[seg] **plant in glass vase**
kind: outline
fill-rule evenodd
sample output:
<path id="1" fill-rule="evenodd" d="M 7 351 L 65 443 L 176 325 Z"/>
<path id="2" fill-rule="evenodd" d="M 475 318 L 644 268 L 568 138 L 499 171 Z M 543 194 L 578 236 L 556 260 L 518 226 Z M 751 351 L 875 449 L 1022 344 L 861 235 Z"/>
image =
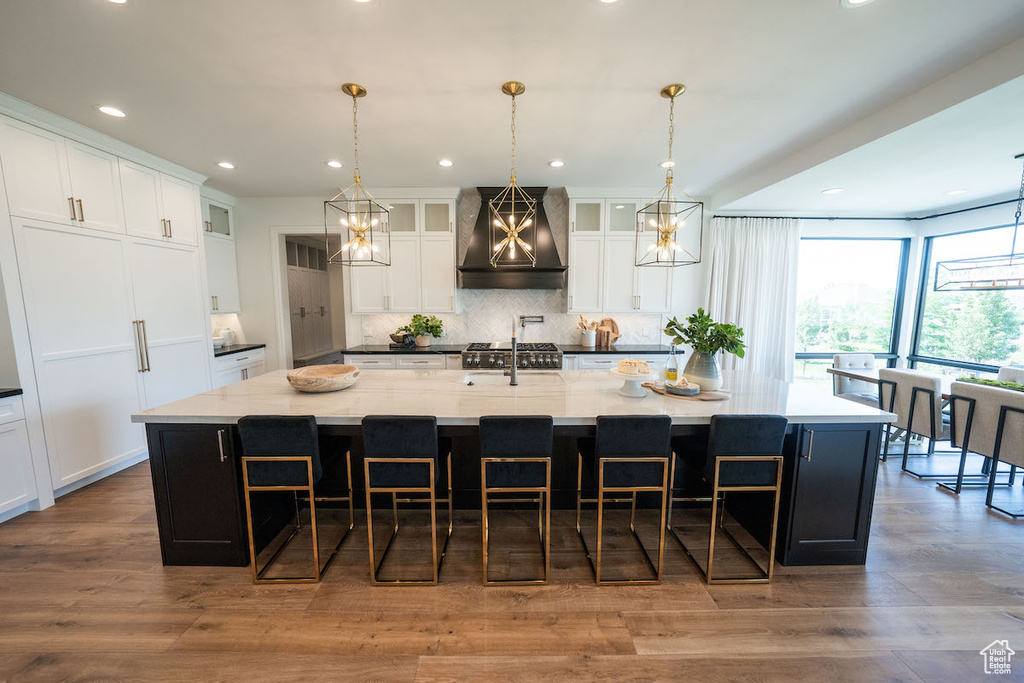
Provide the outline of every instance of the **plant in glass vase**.
<path id="1" fill-rule="evenodd" d="M 717 358 L 717 354 L 723 351 L 733 354 L 740 358 L 744 358 L 746 345 L 743 341 L 744 330 L 733 324 L 715 322 L 711 316 L 705 312 L 703 308 L 699 308 L 697 312 L 687 318 L 684 325 L 673 316 L 664 329 L 664 333 L 672 338 L 673 344 L 687 344 L 694 350 L 682 374 L 689 381 L 700 385 L 703 390 L 714 391 L 721 388 L 723 380 Z"/>
<path id="2" fill-rule="evenodd" d="M 441 320 L 435 316 L 427 316 L 420 314 L 414 314 L 409 324 L 400 328 L 397 332 L 411 334 L 416 337 L 416 345 L 420 347 L 430 346 L 431 338 L 439 338 L 443 332 L 443 324 Z"/>

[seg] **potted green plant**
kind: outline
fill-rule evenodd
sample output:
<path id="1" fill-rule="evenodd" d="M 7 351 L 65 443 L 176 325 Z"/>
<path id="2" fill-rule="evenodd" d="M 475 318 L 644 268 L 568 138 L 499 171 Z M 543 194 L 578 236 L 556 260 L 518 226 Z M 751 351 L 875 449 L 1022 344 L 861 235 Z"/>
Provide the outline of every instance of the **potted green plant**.
<path id="1" fill-rule="evenodd" d="M 697 312 L 687 318 L 685 325 L 673 317 L 664 328 L 664 333 L 672 338 L 672 344 L 687 344 L 692 348 L 693 352 L 682 373 L 686 379 L 700 385 L 703 390 L 712 391 L 721 388 L 723 380 L 717 358 L 718 353 L 724 351 L 744 358 L 746 344 L 742 341 L 744 330 L 733 324 L 716 322 L 700 307 Z"/>
<path id="2" fill-rule="evenodd" d="M 416 345 L 419 347 L 425 347 L 430 346 L 431 338 L 439 338 L 443 332 L 443 324 L 441 320 L 435 316 L 427 316 L 420 314 L 414 314 L 409 324 L 398 329 L 398 333 L 408 333 L 414 335 L 416 339 Z"/>

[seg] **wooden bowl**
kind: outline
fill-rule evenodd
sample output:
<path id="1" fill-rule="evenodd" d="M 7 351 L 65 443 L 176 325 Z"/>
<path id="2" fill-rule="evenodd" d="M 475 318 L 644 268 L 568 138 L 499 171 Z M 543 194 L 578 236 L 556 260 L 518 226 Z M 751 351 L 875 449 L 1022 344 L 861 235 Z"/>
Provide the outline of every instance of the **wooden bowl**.
<path id="1" fill-rule="evenodd" d="M 354 365 L 336 364 L 332 365 L 315 365 L 298 368 L 288 372 L 287 378 L 292 387 L 301 392 L 310 393 L 322 393 L 343 390 L 355 384 L 359 376 L 359 369 Z"/>

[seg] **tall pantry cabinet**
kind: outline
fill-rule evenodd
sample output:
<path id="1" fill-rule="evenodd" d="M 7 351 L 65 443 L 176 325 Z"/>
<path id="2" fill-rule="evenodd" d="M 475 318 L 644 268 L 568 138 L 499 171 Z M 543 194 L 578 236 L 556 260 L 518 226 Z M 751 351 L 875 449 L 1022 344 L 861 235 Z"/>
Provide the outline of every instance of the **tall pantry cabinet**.
<path id="1" fill-rule="evenodd" d="M 206 316 L 198 235 L 200 231 L 199 177 L 183 171 L 175 175 L 140 164 L 148 155 L 129 160 L 102 148 L 105 139 L 97 134 L 83 142 L 11 117 L 0 116 L 0 164 L 8 211 L 0 219 L 0 230 L 9 230 L 15 254 L 3 256 L 4 283 L 16 282 L 26 327 L 45 444 L 32 443 L 34 452 L 44 447 L 53 491 L 69 490 L 78 482 L 147 452 L 143 427 L 131 423 L 130 414 L 210 389 L 210 332 Z"/>

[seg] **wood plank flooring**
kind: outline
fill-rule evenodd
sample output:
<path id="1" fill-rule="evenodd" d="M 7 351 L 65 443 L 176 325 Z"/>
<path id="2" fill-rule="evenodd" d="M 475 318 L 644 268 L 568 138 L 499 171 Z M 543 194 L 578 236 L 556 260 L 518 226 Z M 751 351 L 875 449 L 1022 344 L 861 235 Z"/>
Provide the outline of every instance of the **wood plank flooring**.
<path id="1" fill-rule="evenodd" d="M 880 473 L 867 566 L 778 568 L 775 581 L 767 586 L 706 586 L 673 539 L 667 540 L 663 586 L 595 587 L 568 513 L 555 512 L 552 539 L 552 584 L 545 586 L 484 587 L 480 583 L 479 519 L 460 511 L 438 588 L 371 587 L 368 580 L 365 524 L 359 524 L 320 585 L 254 586 L 247 568 L 162 567 L 147 463 L 60 499 L 54 508 L 0 524 L 0 681 L 535 681 L 956 681 L 985 680 L 979 650 L 997 638 L 1024 652 L 1024 525 L 984 509 L 984 491 L 966 491 L 958 498 L 900 472 L 898 461 L 889 461 Z M 510 564 L 526 572 L 537 558 L 530 514 L 508 513 L 492 527 L 492 570 L 500 576 Z M 608 560 L 628 569 L 642 568 L 627 536 L 609 535 Z M 394 562 L 406 568 L 422 558 L 413 545 L 394 547 Z M 999 492 L 1024 506 L 1024 487 Z M 1001 680 L 1024 680 L 1024 653 L 1012 674 Z"/>

